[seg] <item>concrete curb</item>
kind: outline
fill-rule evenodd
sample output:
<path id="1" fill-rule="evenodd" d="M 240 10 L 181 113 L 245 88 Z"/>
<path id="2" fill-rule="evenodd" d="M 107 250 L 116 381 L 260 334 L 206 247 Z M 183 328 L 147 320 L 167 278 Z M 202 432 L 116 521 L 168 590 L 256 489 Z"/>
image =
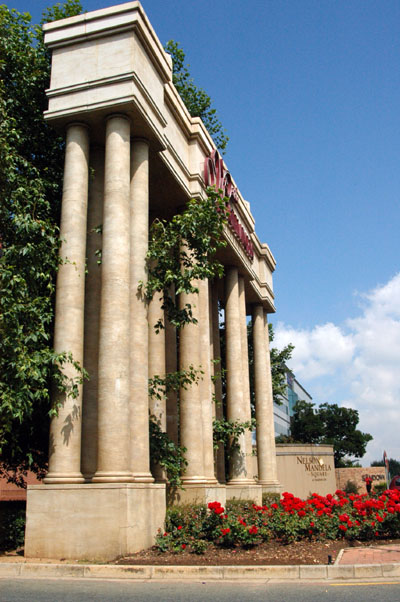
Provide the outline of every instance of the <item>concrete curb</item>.
<path id="1" fill-rule="evenodd" d="M 282 566 L 143 566 L 86 564 L 86 565 L 31 563 L 0 563 L 0 578 L 49 578 L 108 579 L 121 579 L 145 581 L 152 580 L 156 581 L 173 580 L 211 581 L 282 580 L 290 580 L 325 581 L 382 578 L 400 578 L 400 564 L 362 565 L 316 565 Z"/>

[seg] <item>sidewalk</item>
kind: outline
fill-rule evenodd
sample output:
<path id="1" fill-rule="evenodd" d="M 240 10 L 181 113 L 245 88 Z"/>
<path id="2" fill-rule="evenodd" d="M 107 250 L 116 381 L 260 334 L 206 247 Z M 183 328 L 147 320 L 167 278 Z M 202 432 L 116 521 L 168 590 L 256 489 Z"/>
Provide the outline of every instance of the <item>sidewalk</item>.
<path id="1" fill-rule="evenodd" d="M 400 563 L 400 545 L 396 544 L 391 545 L 351 548 L 344 549 L 338 556 L 336 563 L 342 565 L 377 564 Z"/>
<path id="2" fill-rule="evenodd" d="M 45 559 L 27 559 L 13 556 L 0 558 L 0 578 L 39 578 L 124 579 L 144 581 L 153 580 L 230 581 L 254 580 L 259 581 L 313 580 L 318 581 L 377 579 L 388 578 L 400 581 L 400 545 L 380 546 L 344 549 L 339 555 L 335 565 L 266 566 L 132 566 L 126 565 L 69 563 Z"/>

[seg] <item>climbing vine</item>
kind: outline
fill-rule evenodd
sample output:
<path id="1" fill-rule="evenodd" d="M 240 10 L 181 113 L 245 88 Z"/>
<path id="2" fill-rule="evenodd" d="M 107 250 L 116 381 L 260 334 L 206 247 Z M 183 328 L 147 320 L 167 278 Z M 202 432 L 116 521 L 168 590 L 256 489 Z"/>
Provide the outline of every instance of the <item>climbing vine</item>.
<path id="1" fill-rule="evenodd" d="M 239 442 L 239 437 L 248 430 L 253 430 L 256 426 L 256 421 L 254 418 L 249 421 L 244 422 L 228 420 L 224 418 L 222 419 L 213 419 L 213 437 L 214 449 L 218 449 L 221 443 L 224 445 L 225 455 L 228 460 L 233 456 L 234 452 L 240 449 Z"/>
<path id="2" fill-rule="evenodd" d="M 196 280 L 210 279 L 223 276 L 223 266 L 215 257 L 217 250 L 227 245 L 223 235 L 224 226 L 227 222 L 228 212 L 226 202 L 213 188 L 207 188 L 207 199 L 191 199 L 182 213 L 176 214 L 170 221 L 157 219 L 151 224 L 149 246 L 147 256 L 148 278 L 146 285 L 141 282 L 140 287 L 144 287 L 147 298 L 152 299 L 155 294 L 160 294 L 163 308 L 170 323 L 178 329 L 191 322 L 196 323 L 189 302 L 180 308 L 177 299 L 181 293 L 197 293 Z M 160 320 L 155 326 L 157 330 L 164 328 Z"/>
<path id="3" fill-rule="evenodd" d="M 181 477 L 187 465 L 185 457 L 186 448 L 175 444 L 170 438 L 167 433 L 164 432 L 155 416 L 151 415 L 149 422 L 150 448 L 150 457 L 153 464 L 159 464 L 165 471 L 170 486 L 178 488 L 182 488 L 182 481 Z"/>

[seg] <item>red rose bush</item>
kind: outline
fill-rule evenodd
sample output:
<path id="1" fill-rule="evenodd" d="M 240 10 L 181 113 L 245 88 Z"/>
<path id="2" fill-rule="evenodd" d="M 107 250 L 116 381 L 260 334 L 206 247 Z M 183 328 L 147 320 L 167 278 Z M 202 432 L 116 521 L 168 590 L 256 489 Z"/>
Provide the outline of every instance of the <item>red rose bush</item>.
<path id="1" fill-rule="evenodd" d="M 268 505 L 259 506 L 249 502 L 231 501 L 224 507 L 217 501 L 205 505 L 174 507 L 168 510 L 165 530 L 157 534 L 156 545 L 159 551 L 181 552 L 186 549 L 195 553 L 203 553 L 210 544 L 226 547 L 252 547 L 258 544 L 272 539 L 285 543 L 307 539 L 328 539 L 367 540 L 400 537 L 400 491 L 388 490 L 379 495 L 347 495 L 342 490 L 337 490 L 334 495 L 329 494 L 324 496 L 314 493 L 306 500 L 302 500 L 287 492 L 283 493 L 281 499 Z"/>

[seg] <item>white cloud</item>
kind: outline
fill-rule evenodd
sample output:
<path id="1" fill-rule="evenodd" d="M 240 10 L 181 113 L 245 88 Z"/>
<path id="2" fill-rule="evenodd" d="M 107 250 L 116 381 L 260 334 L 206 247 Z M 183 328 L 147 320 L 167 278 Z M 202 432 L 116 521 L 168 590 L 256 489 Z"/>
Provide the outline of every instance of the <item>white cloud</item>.
<path id="1" fill-rule="evenodd" d="M 375 439 L 368 446 L 364 464 L 381 457 L 384 448 L 390 456 L 400 459 L 400 439 L 399 435 L 400 421 L 400 272 L 386 284 L 378 286 L 370 292 L 360 295 L 360 316 L 347 320 L 343 326 L 330 323 L 317 325 L 310 330 L 297 330 L 282 323 L 277 323 L 274 344 L 279 348 L 290 342 L 296 346 L 289 364 L 299 381 L 311 394 L 317 403 L 328 402 L 354 408 L 359 411 L 361 429 L 371 433 Z"/>
<path id="2" fill-rule="evenodd" d="M 309 379 L 335 372 L 340 367 L 347 365 L 352 360 L 355 349 L 352 336 L 344 334 L 340 329 L 332 323 L 315 326 L 311 331 L 289 328 L 278 322 L 274 343 L 279 348 L 291 342 L 295 347 L 292 360 L 290 364 L 292 368 L 299 377 L 305 377 Z"/>

